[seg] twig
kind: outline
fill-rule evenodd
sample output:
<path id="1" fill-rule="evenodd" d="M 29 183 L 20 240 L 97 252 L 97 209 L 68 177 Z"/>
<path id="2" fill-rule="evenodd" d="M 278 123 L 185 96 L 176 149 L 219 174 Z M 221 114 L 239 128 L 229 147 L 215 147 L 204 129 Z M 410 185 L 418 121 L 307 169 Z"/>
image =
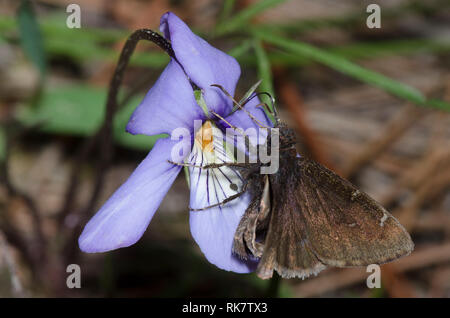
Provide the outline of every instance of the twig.
<path id="1" fill-rule="evenodd" d="M 368 164 L 408 130 L 417 120 L 423 116 L 423 110 L 413 105 L 409 104 L 402 108 L 399 112 L 387 125 L 377 138 L 376 137 L 372 140 L 350 159 L 346 165 L 342 170 L 342 176 L 343 176 L 349 179 L 353 177 L 364 165 Z"/>
<path id="2" fill-rule="evenodd" d="M 412 298 L 418 296 L 408 280 L 405 277 L 403 273 L 399 272 L 395 263 L 391 263 L 393 264 L 388 264 L 384 265 L 381 277 L 382 282 L 385 289 L 391 298 Z"/>
<path id="3" fill-rule="evenodd" d="M 409 169 L 405 169 L 404 173 L 397 178 L 393 185 L 388 188 L 385 195 L 379 201 L 385 206 L 390 206 L 400 193 L 401 190 L 407 188 L 415 190 L 422 185 L 433 176 L 434 176 L 437 170 L 441 168 L 442 163 L 450 159 L 450 152 L 439 147 L 430 151 L 424 158 L 419 160 Z"/>
<path id="4" fill-rule="evenodd" d="M 435 297 L 433 298 L 444 297 L 448 297 L 445 293 L 445 289 L 449 287 L 450 285 L 450 280 L 447 278 L 450 277 L 450 266 L 446 265 L 436 269 L 432 274 L 432 276 L 430 280 L 431 282 L 429 292 L 429 297 Z"/>
<path id="5" fill-rule="evenodd" d="M 449 235 L 450 233 L 450 217 L 445 214 L 438 211 L 434 211 L 436 212 L 428 214 L 421 216 L 422 217 L 415 222 L 414 232 L 428 231 L 432 231 L 436 232 L 439 231 L 443 231 Z"/>
<path id="6" fill-rule="evenodd" d="M 0 180 L 5 186 L 8 192 L 9 196 L 15 196 L 23 200 L 27 207 L 33 221 L 34 229 L 36 236 L 34 247 L 33 249 L 28 248 L 29 244 L 19 236 L 14 234 L 18 232 L 8 220 L 3 220 L 3 230 L 8 241 L 16 243 L 30 264 L 36 268 L 41 260 L 45 259 L 46 255 L 46 240 L 42 228 L 41 214 L 32 197 L 26 193 L 16 188 L 10 179 L 9 172 L 9 166 L 10 150 L 12 142 L 15 140 L 31 131 L 35 130 L 37 126 L 30 126 L 32 127 L 23 128 L 12 137 L 9 133 L 6 138 L 5 152 L 5 156 L 4 160 L 0 162 Z"/>
<path id="7" fill-rule="evenodd" d="M 417 215 L 422 204 L 432 199 L 433 196 L 438 195 L 442 191 L 450 187 L 450 169 L 443 168 L 442 170 L 436 172 L 434 176 L 430 176 L 417 190 L 411 198 L 400 208 L 392 213 L 397 216 L 400 222 L 404 225 L 407 230 L 412 230 L 414 226 L 417 219 Z"/>

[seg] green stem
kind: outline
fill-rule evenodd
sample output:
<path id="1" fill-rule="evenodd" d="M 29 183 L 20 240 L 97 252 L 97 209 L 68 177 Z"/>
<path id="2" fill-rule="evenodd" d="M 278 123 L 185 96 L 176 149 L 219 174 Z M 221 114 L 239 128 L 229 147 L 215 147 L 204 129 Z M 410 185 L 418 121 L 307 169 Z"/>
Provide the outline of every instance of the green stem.
<path id="1" fill-rule="evenodd" d="M 279 297 L 279 291 L 281 282 L 281 278 L 275 271 L 273 275 L 269 282 L 269 286 L 267 292 L 267 297 L 270 297 L 275 298 Z"/>
<path id="2" fill-rule="evenodd" d="M 265 92 L 269 93 L 275 99 L 275 93 L 273 85 L 273 79 L 270 62 L 260 40 L 256 39 L 253 41 L 253 45 L 255 52 L 258 72 L 258 76 L 262 81 L 259 90 Z M 272 107 L 270 99 L 266 96 L 261 96 L 262 102 L 266 103 L 270 107 Z M 267 113 L 267 114 L 273 122 L 273 114 Z M 270 110 L 273 112 L 273 109 Z"/>

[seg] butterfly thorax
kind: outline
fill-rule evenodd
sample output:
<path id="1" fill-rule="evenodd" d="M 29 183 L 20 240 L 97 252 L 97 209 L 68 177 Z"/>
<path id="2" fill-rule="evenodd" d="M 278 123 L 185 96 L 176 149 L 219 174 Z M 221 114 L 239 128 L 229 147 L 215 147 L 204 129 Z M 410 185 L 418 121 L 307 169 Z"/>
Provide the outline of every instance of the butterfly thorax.
<path id="1" fill-rule="evenodd" d="M 293 129 L 287 127 L 284 123 L 281 122 L 274 127 L 279 129 L 279 142 L 280 152 L 285 151 L 290 149 L 294 149 L 295 151 L 296 139 L 295 134 Z"/>

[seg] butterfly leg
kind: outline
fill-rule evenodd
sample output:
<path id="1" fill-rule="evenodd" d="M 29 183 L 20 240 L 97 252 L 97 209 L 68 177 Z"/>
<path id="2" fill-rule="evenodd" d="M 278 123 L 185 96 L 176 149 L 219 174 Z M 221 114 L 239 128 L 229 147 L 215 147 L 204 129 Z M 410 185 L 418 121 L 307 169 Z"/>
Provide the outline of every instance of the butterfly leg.
<path id="1" fill-rule="evenodd" d="M 261 243 L 256 241 L 256 230 L 258 218 L 259 213 L 255 214 L 252 214 L 249 218 L 247 225 L 243 234 L 243 238 L 245 242 L 247 247 L 254 256 L 258 258 L 262 256 L 264 248 L 264 244 Z"/>
<path id="2" fill-rule="evenodd" d="M 258 258 L 262 256 L 264 249 L 264 244 L 256 241 L 255 230 L 258 218 L 259 213 L 254 207 L 250 206 L 241 220 L 235 233 L 233 247 L 233 252 L 242 258 L 247 259 L 249 255 L 247 248 L 251 253 L 252 255 Z"/>
<path id="3" fill-rule="evenodd" d="M 210 164 L 202 166 L 192 164 L 188 163 L 179 163 L 168 160 L 169 163 L 180 166 L 197 168 L 204 169 L 213 169 L 222 167 L 226 166 L 231 167 L 247 167 L 250 165 L 247 163 L 240 163 L 226 162 L 217 164 L 217 163 Z"/>
<path id="4" fill-rule="evenodd" d="M 270 186 L 268 177 L 266 176 L 263 181 L 261 192 L 250 203 L 241 220 L 235 233 L 233 247 L 233 252 L 242 258 L 246 259 L 251 254 L 256 257 L 261 257 L 264 250 L 264 244 L 256 241 L 256 231 L 259 230 L 264 229 L 268 220 L 271 205 L 270 200 Z M 251 180 L 250 188 L 255 187 L 255 180 Z"/>
<path id="5" fill-rule="evenodd" d="M 214 207 L 218 206 L 222 206 L 229 202 L 238 198 L 243 195 L 246 191 L 247 187 L 245 183 L 242 190 L 242 191 L 229 197 L 218 203 L 208 206 L 202 208 L 198 208 L 196 209 L 190 208 L 190 211 L 195 211 L 193 212 L 201 211 Z"/>
<path id="6" fill-rule="evenodd" d="M 244 238 L 244 234 L 246 231 L 248 226 L 251 221 L 253 215 L 257 215 L 258 211 L 258 207 L 257 200 L 253 200 L 248 207 L 245 212 L 237 228 L 234 236 L 233 247 L 233 253 L 237 254 L 240 258 L 245 259 L 249 257 Z"/>
<path id="7" fill-rule="evenodd" d="M 270 195 L 270 185 L 269 180 L 267 176 L 265 176 L 263 192 L 260 200 L 256 201 L 258 204 L 257 209 L 257 213 L 252 213 L 249 217 L 249 221 L 247 226 L 243 235 L 247 246 L 254 256 L 261 257 L 263 253 L 264 248 L 264 244 L 256 241 L 256 233 L 259 228 L 265 226 L 261 224 L 264 224 L 269 214 L 271 208 Z"/>

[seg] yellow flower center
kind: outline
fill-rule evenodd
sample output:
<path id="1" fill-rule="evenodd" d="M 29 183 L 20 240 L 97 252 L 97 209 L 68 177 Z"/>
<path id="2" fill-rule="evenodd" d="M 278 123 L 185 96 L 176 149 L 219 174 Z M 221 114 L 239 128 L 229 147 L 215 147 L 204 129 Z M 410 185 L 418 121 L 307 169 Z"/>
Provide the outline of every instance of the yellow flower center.
<path id="1" fill-rule="evenodd" d="M 195 137 L 195 141 L 202 150 L 204 152 L 208 152 L 212 153 L 214 149 L 213 144 L 213 127 L 211 122 L 210 121 L 206 121 L 198 131 Z"/>

